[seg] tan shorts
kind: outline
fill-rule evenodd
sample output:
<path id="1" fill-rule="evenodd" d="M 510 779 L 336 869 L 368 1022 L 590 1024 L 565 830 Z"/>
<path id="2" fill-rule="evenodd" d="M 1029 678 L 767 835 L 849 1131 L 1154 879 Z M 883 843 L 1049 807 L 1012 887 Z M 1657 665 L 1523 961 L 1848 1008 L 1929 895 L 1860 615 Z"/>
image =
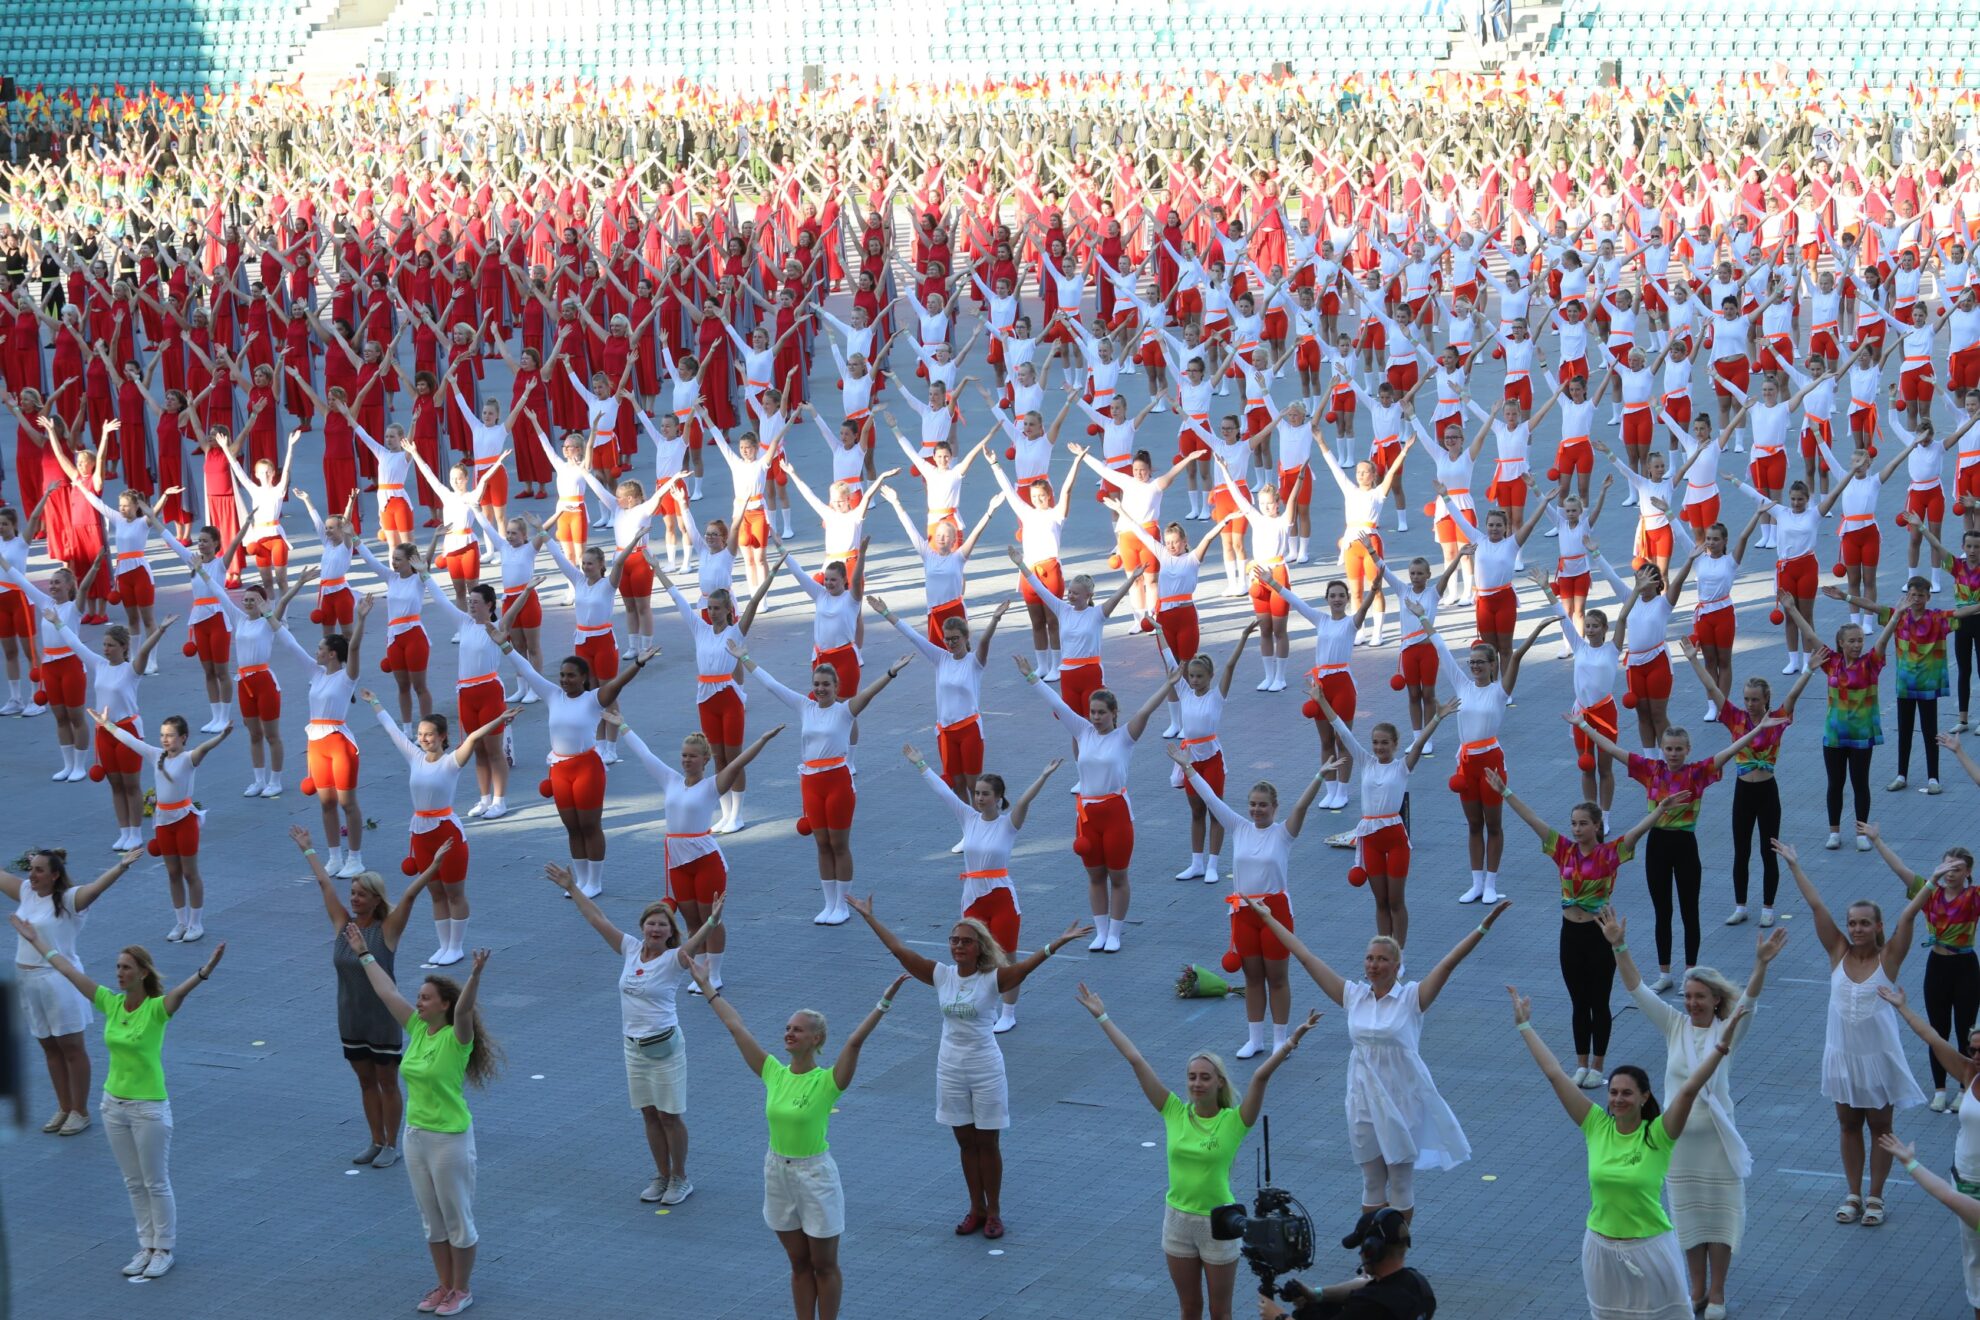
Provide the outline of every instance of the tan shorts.
<path id="1" fill-rule="evenodd" d="M 1210 1216 L 1181 1211 L 1165 1204 L 1162 1234 L 1162 1245 L 1165 1255 L 1186 1259 L 1199 1259 L 1207 1265 L 1231 1265 L 1239 1260 L 1241 1243 L 1237 1240 L 1219 1240 L 1212 1237 Z"/>
<path id="2" fill-rule="evenodd" d="M 845 1230 L 844 1196 L 838 1169 L 829 1152 L 802 1158 L 786 1158 L 766 1151 L 764 1170 L 764 1220 L 775 1233 L 802 1230 L 808 1237 L 820 1239 L 838 1238 Z"/>

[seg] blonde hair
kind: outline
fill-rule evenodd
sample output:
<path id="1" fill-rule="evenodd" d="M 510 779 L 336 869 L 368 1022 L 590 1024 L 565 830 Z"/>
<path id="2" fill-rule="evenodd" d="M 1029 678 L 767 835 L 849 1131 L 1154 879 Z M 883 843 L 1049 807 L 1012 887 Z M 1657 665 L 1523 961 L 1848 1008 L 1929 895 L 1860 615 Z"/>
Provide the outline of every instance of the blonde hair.
<path id="1" fill-rule="evenodd" d="M 376 905 L 375 921 L 384 922 L 391 914 L 393 903 L 386 889 L 382 875 L 378 871 L 366 870 L 353 877 L 353 883 L 371 895 Z"/>
<path id="2" fill-rule="evenodd" d="M 821 1012 L 813 1009 L 806 1008 L 797 1010 L 795 1015 L 806 1019 L 814 1025 L 818 1036 L 816 1048 L 822 1049 L 826 1041 L 828 1028 L 826 1016 Z"/>
<path id="3" fill-rule="evenodd" d="M 978 970 L 1003 968 L 1012 965 L 1008 953 L 1003 949 L 985 923 L 975 918 L 966 916 L 958 919 L 956 925 L 968 929 L 979 944 Z"/>
<path id="4" fill-rule="evenodd" d="M 1388 950 L 1395 959 L 1400 969 L 1402 961 L 1402 947 L 1394 937 L 1384 934 L 1379 934 L 1370 938 L 1369 946 L 1381 946 Z"/>
<path id="5" fill-rule="evenodd" d="M 696 748 L 705 757 L 712 759 L 713 754 L 711 744 L 703 733 L 696 731 L 684 735 L 682 743 L 683 749 Z"/>
<path id="6" fill-rule="evenodd" d="M 1193 1063 L 1200 1058 L 1210 1064 L 1217 1074 L 1220 1083 L 1217 1093 L 1217 1102 L 1219 1110 L 1234 1108 L 1238 1105 L 1237 1095 L 1230 1081 L 1228 1068 L 1221 1056 L 1214 1051 L 1206 1050 L 1199 1050 L 1190 1055 L 1188 1063 Z"/>
<path id="7" fill-rule="evenodd" d="M 130 958 L 138 969 L 144 996 L 148 998 L 158 997 L 164 994 L 162 983 L 151 956 L 145 947 L 135 944 L 122 948 L 121 954 Z"/>
<path id="8" fill-rule="evenodd" d="M 665 946 L 668 950 L 678 948 L 680 944 L 680 921 L 671 903 L 663 899 L 648 904 L 641 912 L 638 923 L 643 939 L 643 928 L 647 920 L 657 913 L 665 912 L 669 925 L 669 936 Z"/>
<path id="9" fill-rule="evenodd" d="M 1687 971 L 1684 978 L 1686 982 L 1696 981 L 1713 993 L 1717 999 L 1713 1014 L 1714 1018 L 1722 1020 L 1728 1016 L 1739 994 L 1738 989 L 1717 969 L 1707 966 L 1696 966 Z"/>
<path id="10" fill-rule="evenodd" d="M 1250 787 L 1249 793 L 1262 793 L 1268 797 L 1275 811 L 1279 804 L 1279 795 L 1275 784 L 1266 780 L 1259 780 Z"/>

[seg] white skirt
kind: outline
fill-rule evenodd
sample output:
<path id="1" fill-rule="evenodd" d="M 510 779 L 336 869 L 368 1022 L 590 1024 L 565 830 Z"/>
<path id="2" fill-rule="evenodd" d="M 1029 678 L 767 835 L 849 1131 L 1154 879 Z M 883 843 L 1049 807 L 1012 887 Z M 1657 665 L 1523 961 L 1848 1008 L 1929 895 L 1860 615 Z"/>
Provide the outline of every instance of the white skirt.
<path id="1" fill-rule="evenodd" d="M 624 1056 L 631 1109 L 640 1110 L 650 1107 L 661 1113 L 676 1115 L 685 1114 L 687 1089 L 685 1040 L 678 1026 L 676 1032 L 676 1048 L 668 1059 L 653 1059 L 646 1057 L 629 1037 L 625 1039 Z"/>
<path id="2" fill-rule="evenodd" d="M 1738 1252 L 1746 1216 L 1743 1183 L 1726 1156 L 1725 1144 L 1713 1125 L 1713 1120 L 1698 1107 L 1694 1108 L 1692 1118 L 1677 1141 L 1665 1184 L 1680 1248 L 1685 1250 L 1711 1243 L 1721 1243 Z"/>
<path id="3" fill-rule="evenodd" d="M 1582 1266 L 1592 1320 L 1694 1320 L 1684 1262 L 1674 1233 L 1665 1233 L 1653 1238 L 1629 1240 L 1607 1239 L 1588 1229 L 1584 1234 Z"/>

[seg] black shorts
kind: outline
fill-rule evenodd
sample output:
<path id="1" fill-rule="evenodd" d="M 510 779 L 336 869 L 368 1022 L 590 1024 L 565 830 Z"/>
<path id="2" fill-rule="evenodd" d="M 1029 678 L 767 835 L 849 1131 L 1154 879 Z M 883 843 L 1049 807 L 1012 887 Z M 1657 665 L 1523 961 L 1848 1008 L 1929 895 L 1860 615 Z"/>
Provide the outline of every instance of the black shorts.
<path id="1" fill-rule="evenodd" d="M 347 1061 L 368 1063 L 396 1068 L 399 1064 L 403 1053 L 403 1046 L 383 1047 L 344 1039 L 342 1046 L 343 1054 Z"/>

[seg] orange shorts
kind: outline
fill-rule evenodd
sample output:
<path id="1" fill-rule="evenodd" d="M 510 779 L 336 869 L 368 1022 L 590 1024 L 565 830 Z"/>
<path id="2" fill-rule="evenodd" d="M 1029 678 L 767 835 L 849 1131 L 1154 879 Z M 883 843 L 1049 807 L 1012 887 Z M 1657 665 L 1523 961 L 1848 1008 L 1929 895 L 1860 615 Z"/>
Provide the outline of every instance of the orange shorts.
<path id="1" fill-rule="evenodd" d="M 1701 646 L 1728 649 L 1733 645 L 1735 634 L 1735 611 L 1730 608 L 1722 608 L 1694 616 L 1692 637 L 1695 643 Z"/>
<path id="2" fill-rule="evenodd" d="M 1255 614 L 1265 617 L 1286 619 L 1290 610 L 1289 604 L 1283 596 L 1274 592 L 1254 578 L 1249 585 L 1250 604 Z M 1276 564 L 1269 569 L 1273 580 L 1283 587 L 1289 585 L 1288 571 L 1284 564 Z"/>
<path id="3" fill-rule="evenodd" d="M 190 634 L 195 655 L 203 662 L 215 665 L 223 665 L 228 661 L 231 651 L 231 635 L 224 615 L 216 613 L 191 625 Z"/>
<path id="4" fill-rule="evenodd" d="M 582 547 L 587 539 L 588 525 L 586 514 L 582 508 L 556 513 L 546 525 L 546 530 L 562 545 L 569 547 Z M 575 562 L 580 562 L 580 554 L 572 553 L 568 556 Z"/>
<path id="5" fill-rule="evenodd" d="M 1657 528 L 1638 528 L 1635 561 L 1636 566 L 1658 559 L 1668 561 L 1673 554 L 1674 534 L 1668 524 Z"/>
<path id="6" fill-rule="evenodd" d="M 697 703 L 697 713 L 702 733 L 714 746 L 740 747 L 745 741 L 745 706 L 738 689 L 731 686 L 719 689 L 711 696 Z"/>
<path id="7" fill-rule="evenodd" d="M 1239 507 L 1228 490 L 1221 483 L 1211 491 L 1211 516 L 1213 520 L 1231 518 L 1223 530 L 1227 533 L 1243 533 L 1247 528 L 1248 522 L 1239 512 Z M 1247 483 L 1237 479 L 1235 484 L 1239 493 L 1247 499 L 1252 498 Z"/>
<path id="8" fill-rule="evenodd" d="M 1174 662 L 1180 664 L 1195 656 L 1200 648 L 1200 620 L 1195 606 L 1190 603 L 1179 603 L 1173 606 L 1159 609 L 1156 620 Z"/>
<path id="9" fill-rule="evenodd" d="M 651 563 L 643 547 L 635 549 L 626 559 L 621 569 L 619 589 L 622 599 L 628 602 L 648 599 L 653 595 L 654 578 Z"/>
<path id="10" fill-rule="evenodd" d="M 1073 847 L 1076 854 L 1089 869 L 1126 871 L 1131 863 L 1135 839 L 1132 815 L 1125 797 L 1114 795 L 1097 799 L 1079 798 L 1077 810 L 1077 824 Z"/>
<path id="11" fill-rule="evenodd" d="M 244 719 L 272 722 L 280 719 L 282 705 L 280 689 L 272 673 L 265 669 L 238 674 L 236 689 L 240 713 Z"/>
<path id="12" fill-rule="evenodd" d="M 1474 604 L 1476 624 L 1481 637 L 1504 636 L 1510 635 L 1516 627 L 1518 607 L 1517 593 L 1511 586 L 1481 590 L 1477 593 Z"/>
<path id="13" fill-rule="evenodd" d="M 1006 886 L 999 886 L 984 894 L 966 907 L 962 915 L 982 922 L 989 930 L 999 946 L 1008 954 L 1014 954 L 1018 946 L 1021 930 L 1021 915 L 1017 908 L 1013 890 Z"/>
<path id="14" fill-rule="evenodd" d="M 1031 572 L 1055 594 L 1063 598 L 1065 589 L 1063 570 L 1058 560 L 1054 559 L 1039 565 L 1030 565 Z M 1028 604 L 1042 604 L 1041 599 L 1032 587 L 1028 577 L 1020 575 L 1019 582 L 1021 598 Z"/>
<path id="15" fill-rule="evenodd" d="M 469 856 L 468 846 L 458 826 L 450 821 L 443 821 L 437 828 L 409 835 L 408 857 L 401 867 L 408 876 L 418 875 L 430 865 L 443 843 L 450 841 L 454 844 L 443 861 L 436 878 L 442 883 L 457 884 L 466 879 Z"/>
<path id="16" fill-rule="evenodd" d="M 380 507 L 380 533 L 394 533 L 410 535 L 414 528 L 412 508 L 403 497 L 394 495 Z"/>
<path id="17" fill-rule="evenodd" d="M 509 503 L 509 484 L 508 473 L 505 465 L 496 465 L 488 479 L 482 494 L 480 508 L 504 508 Z"/>
<path id="18" fill-rule="evenodd" d="M 532 586 L 505 590 L 501 603 L 502 610 L 506 611 L 514 602 L 516 597 L 527 590 L 529 598 L 518 611 L 512 623 L 513 628 L 532 629 L 542 627 L 542 612 L 540 595 Z"/>
<path id="19" fill-rule="evenodd" d="M 1681 507 L 1680 516 L 1687 525 L 1692 528 L 1697 536 L 1702 537 L 1704 530 L 1719 520 L 1721 503 L 1719 495 L 1715 494 L 1699 501 L 1687 503 Z"/>
<path id="20" fill-rule="evenodd" d="M 738 546 L 745 548 L 761 548 L 767 544 L 767 523 L 764 511 L 760 506 L 744 509 L 738 524 Z"/>
<path id="21" fill-rule="evenodd" d="M 1378 533 L 1371 535 L 1373 552 L 1358 540 L 1350 540 L 1346 544 L 1343 560 L 1343 574 L 1348 582 L 1378 585 L 1381 580 L 1380 557 L 1383 551 L 1381 537 Z"/>
<path id="22" fill-rule="evenodd" d="M 942 776 L 947 781 L 961 776 L 982 774 L 984 758 L 984 741 L 980 717 L 971 717 L 954 725 L 938 727 L 938 750 Z"/>
<path id="23" fill-rule="evenodd" d="M 152 843 L 148 849 L 153 855 L 185 858 L 198 856 L 200 836 L 200 816 L 195 810 L 170 823 L 154 826 Z"/>
<path id="24" fill-rule="evenodd" d="M 1672 675 L 1668 654 L 1660 651 L 1651 659 L 1639 664 L 1626 665 L 1627 690 L 1639 703 L 1645 700 L 1667 700 L 1672 691 Z"/>
<path id="25" fill-rule="evenodd" d="M 105 729 L 98 727 L 94 734 L 94 745 L 97 762 L 107 774 L 135 775 L 141 770 L 142 755 L 115 738 Z M 140 736 L 135 719 L 117 721 L 118 727 L 135 736 Z"/>
<path id="26" fill-rule="evenodd" d="M 1116 557 L 1119 562 L 1119 567 L 1124 573 L 1133 574 L 1137 568 L 1145 565 L 1150 573 L 1148 580 L 1152 582 L 1159 565 L 1155 557 L 1133 532 L 1116 532 Z M 931 633 L 939 626 L 932 613 L 929 620 Z M 938 638 L 931 637 L 937 644 L 941 644 Z"/>
<path id="27" fill-rule="evenodd" d="M 578 755 L 556 762 L 549 767 L 548 785 L 551 791 L 544 796 L 552 797 L 560 811 L 602 811 L 607 771 L 596 749 L 587 749 Z"/>
<path id="28" fill-rule="evenodd" d="M 1434 531 L 1436 540 L 1441 544 L 1447 545 L 1462 544 L 1463 540 L 1458 531 L 1455 524 L 1448 515 L 1446 505 L 1441 502 L 1434 506 L 1437 510 Z M 1477 517 L 1474 509 L 1462 509 L 1461 512 L 1467 524 L 1473 528 L 1477 527 Z"/>
<path id="29" fill-rule="evenodd" d="M 244 546 L 259 568 L 284 567 L 289 563 L 290 545 L 280 533 L 271 532 Z"/>
<path id="30" fill-rule="evenodd" d="M 308 740 L 306 747 L 309 776 L 319 792 L 326 788 L 350 792 L 356 788 L 360 763 L 359 750 L 347 735 L 333 733 L 325 737 Z"/>
<path id="31" fill-rule="evenodd" d="M 1434 645 L 1425 641 L 1405 647 L 1398 657 L 1398 671 L 1406 687 L 1430 688 L 1435 686 L 1440 669 L 1440 657 Z"/>
<path id="32" fill-rule="evenodd" d="M 468 544 L 456 550 L 441 553 L 438 557 L 439 566 L 444 567 L 453 582 L 471 582 L 477 580 L 480 574 L 480 552 L 478 543 L 470 539 Z"/>
<path id="33" fill-rule="evenodd" d="M 1618 740 L 1619 716 L 1617 705 L 1613 697 L 1606 697 L 1594 706 L 1582 708 L 1582 719 L 1613 743 Z M 1578 727 L 1571 730 L 1578 756 L 1593 756 L 1595 747 L 1594 741 Z"/>
<path id="34" fill-rule="evenodd" d="M 711 852 L 689 860 L 677 866 L 670 866 L 667 872 L 669 893 L 676 903 L 712 904 L 726 893 L 727 868 L 720 852 Z"/>
<path id="35" fill-rule="evenodd" d="M 87 689 L 87 673 L 78 657 L 72 655 L 43 660 L 39 668 L 41 695 L 41 704 L 61 708 L 81 708 L 85 704 Z"/>
<path id="36" fill-rule="evenodd" d="M 430 640 L 423 627 L 412 627 L 390 640 L 385 654 L 380 663 L 381 671 L 387 673 L 402 671 L 422 674 L 426 671 L 430 657 Z"/>
<path id="37" fill-rule="evenodd" d="M 856 803 L 856 794 L 850 772 L 841 766 L 800 776 L 802 814 L 814 830 L 822 829 L 838 831 L 849 830 L 852 824 Z"/>
<path id="38" fill-rule="evenodd" d="M 1312 503 L 1313 475 L 1310 467 L 1303 465 L 1296 469 L 1281 469 L 1279 480 L 1279 494 L 1282 507 L 1298 506 L 1308 506 Z"/>
<path id="39" fill-rule="evenodd" d="M 1371 875 L 1395 879 L 1407 879 L 1412 853 L 1408 832 L 1402 824 L 1390 824 L 1382 827 L 1360 838 L 1358 842 L 1359 859 L 1362 867 Z"/>
<path id="40" fill-rule="evenodd" d="M 1288 952 L 1259 916 L 1243 905 L 1235 909 L 1230 917 L 1232 948 L 1240 958 L 1259 957 L 1273 961 L 1286 960 Z M 1294 926 L 1287 895 L 1276 893 L 1263 896 L 1261 901 L 1279 923 L 1291 932 Z"/>

